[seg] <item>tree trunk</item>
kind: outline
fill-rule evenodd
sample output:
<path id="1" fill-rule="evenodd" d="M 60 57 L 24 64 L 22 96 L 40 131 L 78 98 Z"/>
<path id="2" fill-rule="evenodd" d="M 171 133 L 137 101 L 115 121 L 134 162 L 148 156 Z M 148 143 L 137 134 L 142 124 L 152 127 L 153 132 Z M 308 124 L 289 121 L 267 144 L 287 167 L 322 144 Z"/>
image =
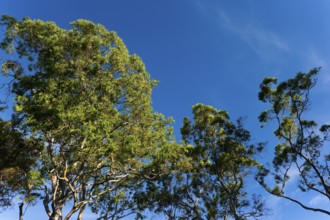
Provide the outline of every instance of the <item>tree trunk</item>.
<path id="1" fill-rule="evenodd" d="M 62 220 L 62 207 L 56 207 L 49 219 L 50 220 Z"/>
<path id="2" fill-rule="evenodd" d="M 19 205 L 19 220 L 23 220 L 23 214 L 24 216 L 23 210 L 23 206 L 24 208 L 25 201 L 22 201 Z"/>

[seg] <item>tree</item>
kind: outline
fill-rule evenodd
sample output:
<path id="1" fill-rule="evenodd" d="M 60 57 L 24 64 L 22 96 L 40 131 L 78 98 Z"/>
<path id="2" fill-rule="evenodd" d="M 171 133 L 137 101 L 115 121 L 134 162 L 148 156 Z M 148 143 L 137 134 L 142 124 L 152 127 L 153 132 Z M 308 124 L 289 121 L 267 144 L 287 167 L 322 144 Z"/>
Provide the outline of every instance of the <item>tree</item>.
<path id="1" fill-rule="evenodd" d="M 147 197 L 151 198 L 155 197 L 158 202 L 153 204 L 156 208 L 156 212 L 162 212 L 167 215 L 169 219 L 227 219 L 230 217 L 239 220 L 250 218 L 257 218 L 267 213 L 260 196 L 248 195 L 246 188 L 247 179 L 253 177 L 251 174 L 255 171 L 258 163 L 253 157 L 256 153 L 262 149 L 262 144 L 255 146 L 248 143 L 250 139 L 250 133 L 244 129 L 240 119 L 237 124 L 230 122 L 227 112 L 206 105 L 198 104 L 193 107 L 194 120 L 191 120 L 185 117 L 181 131 L 184 143 L 187 150 L 186 156 L 190 159 L 190 166 L 183 166 L 178 172 L 170 174 L 170 176 L 161 180 L 159 185 L 153 185 L 154 189 Z"/>
<path id="2" fill-rule="evenodd" d="M 31 204 L 35 201 L 32 192 L 36 185 L 35 178 L 35 172 L 33 168 L 36 164 L 35 155 L 38 151 L 38 146 L 35 140 L 31 139 L 25 139 L 22 134 L 14 129 L 14 125 L 10 122 L 7 122 L 0 119 L 0 150 L 1 154 L 0 161 L 0 205 L 3 209 L 12 205 L 12 198 L 18 194 L 24 194 L 24 195 L 19 206 L 19 215 L 21 220 L 23 217 L 23 208 L 26 203 Z"/>
<path id="3" fill-rule="evenodd" d="M 9 133 L 8 124 L 7 124 L 1 120 L 0 123 L 0 130 L 1 134 L 0 139 L 0 146 L 2 157 L 1 155 L 0 164 L 0 206 L 3 208 L 10 206 L 11 206 L 11 202 L 12 194 L 14 194 L 15 190 L 13 189 L 15 188 L 13 182 L 11 185 L 11 180 L 16 179 L 15 175 L 16 171 L 15 169 L 16 165 L 17 164 L 13 165 L 13 160 L 12 156 L 13 154 L 9 151 L 13 149 L 14 140 Z M 10 177 L 14 176 L 14 178 Z"/>
<path id="4" fill-rule="evenodd" d="M 18 126 L 16 130 L 24 133 L 24 138 L 36 140 L 42 146 L 36 155 L 35 180 L 39 185 L 34 191 L 39 193 L 49 220 L 68 219 L 78 211 L 78 219 L 82 218 L 86 206 L 91 204 L 104 196 L 111 196 L 114 192 L 121 191 L 128 185 L 137 184 L 145 178 L 151 179 L 166 172 L 158 162 L 177 153 L 170 150 L 175 146 L 171 138 L 171 129 L 167 126 L 169 121 L 159 114 L 152 111 L 150 94 L 156 82 L 150 78 L 141 59 L 136 55 L 130 55 L 125 45 L 116 33 L 107 31 L 104 27 L 85 20 L 78 20 L 71 23 L 72 29 L 67 30 L 59 27 L 54 23 L 26 18 L 20 21 L 8 16 L 2 16 L 0 24 L 6 28 L 5 36 L 1 43 L 1 49 L 8 53 L 15 52 L 21 60 L 3 60 L 2 71 L 5 76 L 13 78 L 11 93 L 15 96 L 14 113 Z M 62 208 L 71 202 L 72 206 L 67 214 L 63 217 Z M 109 203 L 115 203 L 121 200 L 113 199 Z M 170 152 L 165 156 L 159 152 Z"/>
<path id="5" fill-rule="evenodd" d="M 305 114 L 308 110 L 310 106 L 310 90 L 314 87 L 319 68 L 316 68 L 307 73 L 299 73 L 293 78 L 280 83 L 276 87 L 277 79 L 268 77 L 264 79 L 260 86 L 259 99 L 263 102 L 271 104 L 271 108 L 261 113 L 259 117 L 260 122 L 265 123 L 275 121 L 277 128 L 274 133 L 280 142 L 275 149 L 275 154 L 273 160 L 273 165 L 275 169 L 275 173 L 271 173 L 269 168 L 263 167 L 257 177 L 259 182 L 265 187 L 268 192 L 274 195 L 291 201 L 299 205 L 305 209 L 330 215 L 330 211 L 306 204 L 287 194 L 285 191 L 290 175 L 290 170 L 295 169 L 299 172 L 298 187 L 303 192 L 313 192 L 330 199 L 329 165 L 330 155 L 322 151 L 326 142 L 329 141 L 329 137 L 330 125 L 326 125 L 318 126 L 314 120 L 305 120 Z M 272 175 L 275 182 L 275 187 L 270 187 L 265 180 L 265 176 Z"/>
<path id="6" fill-rule="evenodd" d="M 20 197 L 21 201 L 19 205 L 19 219 L 23 218 L 24 211 L 23 209 L 25 204 L 31 204 L 35 201 L 33 196 L 30 195 L 32 189 L 34 185 L 33 180 L 33 167 L 36 161 L 34 155 L 38 146 L 34 146 L 36 142 L 29 139 L 25 139 L 23 134 L 15 129 L 15 119 L 11 121 L 6 121 L 0 118 L 0 153 L 1 151 L 0 161 L 0 212 L 3 211 L 14 204 L 13 198 L 24 193 L 24 197 Z M 0 112 L 3 113 L 8 109 L 7 103 L 8 97 L 3 97 L 4 99 L 0 101 Z M 10 89 L 11 82 L 4 82 L 5 80 L 0 83 L 0 89 L 9 91 Z"/>

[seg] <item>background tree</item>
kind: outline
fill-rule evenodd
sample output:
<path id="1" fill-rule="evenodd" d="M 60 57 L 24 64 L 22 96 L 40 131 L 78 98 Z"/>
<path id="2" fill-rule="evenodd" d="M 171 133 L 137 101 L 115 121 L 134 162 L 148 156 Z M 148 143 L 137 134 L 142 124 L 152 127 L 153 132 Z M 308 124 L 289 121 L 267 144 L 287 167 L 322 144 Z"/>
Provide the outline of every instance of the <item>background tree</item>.
<path id="1" fill-rule="evenodd" d="M 20 132 L 16 131 L 12 123 L 0 120 L 0 150 L 1 154 L 0 161 L 0 207 L 3 209 L 12 205 L 13 196 L 22 195 L 22 197 L 19 206 L 19 215 L 21 220 L 23 217 L 24 206 L 26 203 L 31 204 L 35 201 L 32 190 L 36 188 L 38 184 L 36 180 L 36 174 L 34 168 L 36 164 L 35 156 L 39 151 L 38 145 L 36 141 L 32 139 L 26 139 Z"/>
<path id="2" fill-rule="evenodd" d="M 320 68 L 316 68 L 307 73 L 299 73 L 293 78 L 280 83 L 276 87 L 277 79 L 268 77 L 264 79 L 260 86 L 259 99 L 263 102 L 271 104 L 271 108 L 261 113 L 259 117 L 260 122 L 265 123 L 275 121 L 277 128 L 274 133 L 280 142 L 276 147 L 273 162 L 275 173 L 271 173 L 269 169 L 264 166 L 258 176 L 258 181 L 265 187 L 267 191 L 276 196 L 284 198 L 293 202 L 308 210 L 324 213 L 330 216 L 330 211 L 306 204 L 287 194 L 285 191 L 290 175 L 290 170 L 294 169 L 298 171 L 299 175 L 298 185 L 301 192 L 313 192 L 330 199 L 329 164 L 330 156 L 323 150 L 326 143 L 329 139 L 330 126 L 326 125 L 318 126 L 316 122 L 312 120 L 306 120 L 305 115 L 310 106 L 310 90 L 314 87 L 319 69 Z M 268 186 L 265 177 L 270 175 L 273 176 L 276 185 L 273 187 Z"/>
<path id="3" fill-rule="evenodd" d="M 5 210 L 5 209 L 14 205 L 15 203 L 14 199 L 19 202 L 19 219 L 23 220 L 23 216 L 27 208 L 25 205 L 32 205 L 36 202 L 35 198 L 36 194 L 33 193 L 33 189 L 36 189 L 40 183 L 38 180 L 38 175 L 34 169 L 36 165 L 36 156 L 39 152 L 41 146 L 38 141 L 32 138 L 26 138 L 23 132 L 17 130 L 15 117 L 10 121 L 6 121 L 0 118 L 0 153 L 1 151 L 0 160 L 0 212 Z M 3 100 L 0 100 L 0 112 L 5 112 L 8 108 L 7 102 L 8 97 Z M 10 91 L 11 83 L 13 82 L 2 82 L 0 88 Z"/>
<path id="4" fill-rule="evenodd" d="M 190 158 L 190 165 L 180 170 L 161 180 L 161 184 L 154 186 L 154 191 L 147 196 L 150 198 L 156 197 L 159 202 L 155 203 L 156 211 L 164 213 L 170 219 L 227 219 L 230 217 L 237 219 L 258 218 L 266 213 L 263 204 L 263 202 L 259 196 L 248 195 L 246 186 L 249 178 L 251 180 L 251 174 L 255 171 L 258 163 L 253 157 L 256 153 L 262 149 L 262 145 L 258 145 L 257 149 L 254 145 L 249 145 L 250 136 L 249 132 L 242 127 L 241 120 L 238 120 L 237 124 L 231 123 L 227 112 L 206 105 L 198 104 L 193 107 L 194 120 L 185 118 L 181 131 L 183 140 L 187 150 L 186 157 Z"/>
<path id="5" fill-rule="evenodd" d="M 168 152 L 167 157 L 178 152 L 170 150 L 175 146 L 171 140 L 171 129 L 167 127 L 168 121 L 163 116 L 152 111 L 150 94 L 156 82 L 150 78 L 141 59 L 136 55 L 130 55 L 122 40 L 113 32 L 107 31 L 104 27 L 85 20 L 79 20 L 71 23 L 72 29 L 67 30 L 58 27 L 55 23 L 25 18 L 20 21 L 8 16 L 2 16 L 1 25 L 6 28 L 5 36 L 1 43 L 1 49 L 7 53 L 14 52 L 21 59 L 17 60 L 5 60 L 2 65 L 2 72 L 13 79 L 13 87 L 11 91 L 15 98 L 14 114 L 19 126 L 19 130 L 26 134 L 25 138 L 36 139 L 43 146 L 37 157 L 36 175 L 43 184 L 35 191 L 39 193 L 49 219 L 69 219 L 76 211 L 80 220 L 86 207 L 103 196 L 117 192 L 126 187 L 128 181 L 133 181 L 137 184 L 145 178 L 152 178 L 165 172 L 161 169 L 153 169 L 149 167 L 163 167 L 157 163 L 164 156 L 159 152 Z M 62 209 L 70 201 L 72 205 L 67 214 L 62 217 Z M 108 200 L 114 203 L 120 200 Z"/>

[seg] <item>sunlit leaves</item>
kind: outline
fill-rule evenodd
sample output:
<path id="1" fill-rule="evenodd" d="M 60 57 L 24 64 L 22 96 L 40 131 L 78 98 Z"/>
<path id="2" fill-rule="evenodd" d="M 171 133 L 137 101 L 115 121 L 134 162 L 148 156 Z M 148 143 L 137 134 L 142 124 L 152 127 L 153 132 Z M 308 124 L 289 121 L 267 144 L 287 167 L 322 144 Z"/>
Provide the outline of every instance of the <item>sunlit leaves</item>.
<path id="1" fill-rule="evenodd" d="M 157 81 L 151 80 L 141 59 L 136 55 L 131 55 L 123 42 L 114 32 L 109 32 L 104 26 L 80 19 L 71 23 L 72 29 L 62 29 L 54 23 L 26 18 L 20 21 L 8 16 L 3 16 L 1 22 L 6 31 L 0 47 L 7 52 L 15 52 L 17 56 L 25 62 L 21 67 L 17 61 L 5 60 L 2 65 L 3 73 L 13 77 L 12 93 L 15 97 L 14 111 L 20 129 L 25 130 L 30 138 L 37 138 L 44 145 L 42 151 L 36 157 L 38 166 L 28 173 L 30 185 L 45 184 L 45 191 L 36 190 L 43 195 L 45 208 L 49 216 L 58 215 L 67 201 L 74 201 L 74 205 L 67 217 L 78 211 L 83 211 L 87 203 L 92 202 L 101 196 L 112 196 L 111 191 L 116 189 L 122 192 L 129 182 L 137 183 L 146 178 L 152 178 L 169 172 L 169 163 L 179 156 L 178 146 L 173 142 L 171 128 L 167 126 L 170 121 L 152 111 L 151 102 L 151 92 Z M 121 203 L 123 196 L 116 195 L 115 199 L 109 199 L 113 203 Z M 53 210 L 49 210 L 49 202 Z"/>
<path id="2" fill-rule="evenodd" d="M 191 159 L 192 165 L 192 169 L 187 171 L 181 175 L 182 182 L 178 182 L 169 193 L 171 194 L 180 195 L 182 202 L 172 201 L 173 210 L 182 210 L 177 213 L 178 216 L 183 215 L 198 219 L 214 219 L 231 216 L 236 219 L 244 219 L 248 216 L 258 217 L 264 214 L 264 208 L 260 199 L 258 205 L 254 206 L 250 196 L 244 191 L 245 187 L 245 180 L 259 164 L 253 157 L 255 153 L 259 152 L 262 148 L 262 144 L 257 147 L 248 144 L 250 137 L 250 133 L 242 127 L 241 119 L 235 124 L 230 121 L 228 113 L 203 104 L 198 104 L 193 107 L 193 121 L 188 118 L 184 118 L 183 124 L 181 131 L 184 143 L 191 146 L 188 154 Z"/>

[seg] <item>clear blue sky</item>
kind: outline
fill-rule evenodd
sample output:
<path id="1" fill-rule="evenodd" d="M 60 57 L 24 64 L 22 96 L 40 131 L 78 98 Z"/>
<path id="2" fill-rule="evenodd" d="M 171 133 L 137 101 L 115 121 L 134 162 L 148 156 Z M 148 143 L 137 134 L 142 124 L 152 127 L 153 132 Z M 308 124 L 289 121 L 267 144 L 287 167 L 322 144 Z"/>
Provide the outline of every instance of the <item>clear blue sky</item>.
<path id="1" fill-rule="evenodd" d="M 293 76 L 297 71 L 308 71 L 314 67 L 323 66 L 317 86 L 312 93 L 313 101 L 310 116 L 321 123 L 330 122 L 329 104 L 330 84 L 330 25 L 330 0 L 289 0 L 266 1 L 258 0 L 168 0 L 164 1 L 146 0 L 93 0 L 0 0 L 0 14 L 6 14 L 19 18 L 26 16 L 49 21 L 54 21 L 63 28 L 69 28 L 69 22 L 82 18 L 103 24 L 110 30 L 116 31 L 126 44 L 130 52 L 140 55 L 152 77 L 160 81 L 153 94 L 153 105 L 155 110 L 176 119 L 174 126 L 179 140 L 179 130 L 183 117 L 191 115 L 191 106 L 197 103 L 203 103 L 227 110 L 233 119 L 246 115 L 246 127 L 251 130 L 255 141 L 271 140 L 263 157 L 272 153 L 272 129 L 261 130 L 257 121 L 258 113 L 266 107 L 257 100 L 258 87 L 263 77 L 271 75 L 283 80 Z M 297 219 L 301 220 L 326 219 L 326 216 L 305 211 L 297 206 L 286 201 L 265 195 L 273 215 L 262 219 Z M 328 207 L 330 202 L 314 196 L 305 196 L 297 191 L 293 180 L 290 193 L 298 198 L 305 198 L 307 203 Z M 28 210 L 24 220 L 47 219 L 41 206 Z M 17 209 L 0 214 L 0 220 L 17 219 Z"/>

